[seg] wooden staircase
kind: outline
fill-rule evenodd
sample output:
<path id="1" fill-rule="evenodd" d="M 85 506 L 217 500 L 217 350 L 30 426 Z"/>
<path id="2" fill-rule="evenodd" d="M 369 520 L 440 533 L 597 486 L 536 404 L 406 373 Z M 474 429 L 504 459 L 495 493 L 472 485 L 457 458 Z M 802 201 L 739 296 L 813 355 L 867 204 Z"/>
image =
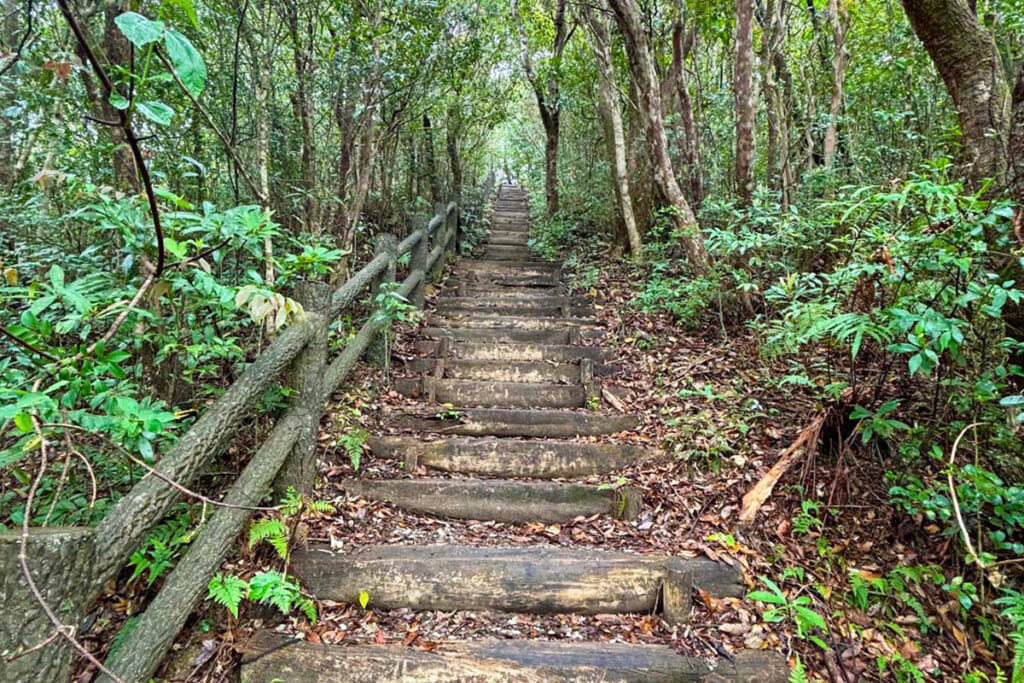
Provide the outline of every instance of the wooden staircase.
<path id="1" fill-rule="evenodd" d="M 609 435 L 638 428 L 637 417 L 584 410 L 599 399 L 598 378 L 615 374 L 614 352 L 588 343 L 601 339 L 601 329 L 589 300 L 567 295 L 559 266 L 535 257 L 527 247 L 529 228 L 525 196 L 519 188 L 505 185 L 498 196 L 491 236 L 479 259 L 461 259 L 414 346 L 425 355 L 409 363 L 394 389 L 422 401 L 420 408 L 390 413 L 383 422 L 390 432 L 369 440 L 374 457 L 401 460 L 408 476 L 381 479 L 353 478 L 340 483 L 347 493 L 383 501 L 419 514 L 471 520 L 549 524 L 596 514 L 631 519 L 643 508 L 642 491 L 557 481 L 605 473 L 663 457 L 658 451 L 630 444 L 579 442 L 575 437 Z M 715 596 L 741 596 L 745 589 L 738 569 L 708 559 L 575 548 L 398 545 L 369 546 L 348 554 L 315 547 L 294 554 L 292 568 L 318 599 L 354 603 L 365 593 L 372 609 L 469 610 L 554 614 L 660 613 L 671 625 L 688 622 L 693 587 Z M 291 641 L 267 631 L 250 640 L 243 663 L 242 681 L 449 681 L 453 682 L 544 681 L 786 681 L 789 669 L 780 653 L 746 650 L 716 661 L 681 655 L 668 646 L 558 640 L 485 640 L 442 645 L 430 653 L 399 646 L 325 645 Z"/>

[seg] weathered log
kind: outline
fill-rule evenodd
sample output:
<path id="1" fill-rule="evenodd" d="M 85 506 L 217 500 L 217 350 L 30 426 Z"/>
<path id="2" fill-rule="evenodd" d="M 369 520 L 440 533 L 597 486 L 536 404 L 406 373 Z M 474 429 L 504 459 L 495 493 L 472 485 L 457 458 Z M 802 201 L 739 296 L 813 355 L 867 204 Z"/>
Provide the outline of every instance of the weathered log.
<path id="1" fill-rule="evenodd" d="M 388 266 L 375 277 L 371 286 L 371 294 L 374 309 L 380 304 L 380 297 L 388 291 L 396 277 L 396 261 L 398 256 L 396 240 L 394 236 L 389 234 L 378 234 L 375 238 L 375 253 L 389 255 Z M 390 341 L 391 329 L 386 323 L 374 338 L 367 351 L 368 360 L 377 367 L 382 368 L 387 367 L 390 353 Z"/>
<path id="2" fill-rule="evenodd" d="M 375 457 L 402 459 L 407 466 L 419 465 L 430 468 L 456 472 L 512 477 L 551 478 L 566 478 L 614 471 L 644 461 L 651 461 L 663 457 L 662 451 L 627 444 L 474 438 L 454 438 L 437 441 L 424 441 L 418 437 L 387 436 L 369 438 L 368 443 Z"/>
<path id="3" fill-rule="evenodd" d="M 385 415 L 385 423 L 393 429 L 466 436 L 513 436 L 547 438 L 572 438 L 578 436 L 594 436 L 617 433 L 636 429 L 640 423 L 636 415 L 629 414 L 617 415 L 598 414 L 577 411 L 488 409 L 460 409 L 451 415 L 444 411 L 414 412 L 401 412 Z M 603 444 L 584 444 L 545 442 L 550 448 L 564 447 L 563 457 L 592 448 L 601 448 Z M 594 454 L 595 461 L 613 457 L 611 453 Z M 501 442 L 489 440 L 491 444 L 505 443 L 515 448 L 524 442 Z"/>
<path id="4" fill-rule="evenodd" d="M 456 341 L 471 341 L 485 343 L 497 343 L 510 344 L 529 343 L 553 345 L 568 345 L 570 338 L 570 332 L 564 329 L 534 330 L 511 328 L 495 328 L 481 329 L 465 328 L 425 327 L 420 331 L 423 336 L 435 338 L 448 337 Z"/>
<path id="5" fill-rule="evenodd" d="M 515 316 L 489 315 L 475 315 L 432 315 L 427 317 L 426 324 L 431 327 L 483 329 L 499 329 L 512 328 L 522 330 L 564 330 L 574 328 L 598 327 L 598 322 L 592 318 L 564 318 L 560 316 L 553 316 L 548 318 Z"/>
<path id="6" fill-rule="evenodd" d="M 689 572 L 671 568 L 666 570 L 662 586 L 662 607 L 665 620 L 673 625 L 689 623 L 692 598 L 693 577 Z"/>
<path id="7" fill-rule="evenodd" d="M 312 316 L 302 316 L 280 334 L 256 359 L 213 405 L 207 409 L 192 427 L 159 462 L 154 468 L 164 477 L 187 486 L 209 460 L 226 447 L 239 423 L 250 415 L 257 402 L 304 347 L 314 333 L 315 322 Z M 97 558 L 94 591 L 116 576 L 131 553 L 136 550 L 150 530 L 180 497 L 181 491 L 154 474 L 148 474 L 123 497 L 96 529 Z"/>
<path id="8" fill-rule="evenodd" d="M 393 383 L 396 391 L 409 397 L 431 396 L 433 401 L 460 406 L 501 407 L 518 408 L 532 407 L 539 408 L 557 408 L 582 407 L 586 401 L 584 388 L 579 385 L 565 385 L 542 383 L 478 381 L 425 377 L 421 378 L 396 378 Z"/>
<path id="9" fill-rule="evenodd" d="M 578 364 L 568 363 L 557 364 L 538 361 L 496 360 L 469 360 L 445 359 L 443 378 L 511 382 L 546 382 L 568 384 L 580 384 L 580 368 Z M 408 361 L 405 365 L 409 373 L 426 373 L 432 371 L 436 364 L 436 358 L 421 358 Z"/>
<path id="10" fill-rule="evenodd" d="M 167 579 L 161 590 L 150 604 L 124 642 L 104 664 L 125 681 L 144 681 L 149 679 L 200 599 L 205 595 L 209 581 L 233 546 L 234 541 L 251 515 L 251 507 L 259 504 L 267 492 L 275 476 L 296 442 L 311 421 L 319 421 L 320 413 L 311 413 L 300 407 L 288 411 L 279 421 L 225 496 L 224 502 L 235 507 L 221 507 L 216 510 Z M 99 682 L 110 683 L 111 679 L 102 675 Z"/>
<path id="11" fill-rule="evenodd" d="M 629 519 L 636 518 L 642 504 L 638 491 L 626 488 L 614 489 L 575 484 L 526 482 L 497 480 L 416 478 L 412 479 L 347 479 L 340 486 L 348 493 L 391 503 L 413 512 L 460 519 L 508 522 L 560 523 L 597 514 Z"/>
<path id="12" fill-rule="evenodd" d="M 319 645 L 295 640 L 267 631 L 260 631 L 244 644 L 241 677 L 242 683 L 268 683 L 279 680 L 295 683 L 423 683 L 660 683 L 694 683 L 705 681 L 748 683 L 785 683 L 790 669 L 780 652 L 744 650 L 734 655 L 732 660 L 722 659 L 712 662 L 703 657 L 684 657 L 668 646 L 599 642 L 496 640 L 444 644 L 431 652 L 400 646 Z"/>
<path id="13" fill-rule="evenodd" d="M 535 344 L 514 344 L 462 342 L 448 345 L 445 356 L 457 359 L 471 361 L 505 361 L 510 360 L 533 361 L 542 361 L 559 363 L 576 361 L 585 358 L 595 361 L 595 373 L 600 376 L 613 373 L 618 366 L 606 363 L 615 356 L 610 350 L 601 347 Z M 414 345 L 415 351 L 435 356 L 438 352 L 438 342 L 433 340 L 419 340 Z"/>
<path id="14" fill-rule="evenodd" d="M 47 645 L 10 662 L 4 660 L 41 644 L 55 632 L 55 628 L 30 590 L 19 562 L 21 531 L 0 534 L 0 601 L 4 606 L 0 620 L 0 680 L 30 683 L 47 683 L 70 680 L 74 653 L 63 637 L 57 637 Z M 91 582 L 95 552 L 94 538 L 91 530 L 85 528 L 51 527 L 30 530 L 26 551 L 27 564 L 39 592 L 63 624 L 76 629 L 83 619 L 88 598 L 95 590 Z"/>
<path id="15" fill-rule="evenodd" d="M 322 599 L 356 603 L 362 591 L 368 593 L 370 606 L 381 609 L 449 610 L 490 610 L 527 613 L 651 613 L 660 605 L 662 584 L 667 568 L 691 572 L 694 584 L 714 596 L 742 596 L 744 589 L 738 569 L 700 557 L 689 558 L 664 555 L 598 551 L 580 548 L 554 549 L 543 547 L 494 548 L 445 545 L 435 546 L 390 545 L 369 547 L 347 554 L 333 554 L 327 549 L 312 549 L 293 554 L 293 569 L 312 593 Z"/>
<path id="16" fill-rule="evenodd" d="M 309 315 L 313 316 L 315 330 L 311 340 L 295 360 L 286 384 L 294 391 L 293 405 L 299 406 L 313 417 L 309 420 L 293 447 L 291 455 L 286 459 L 274 483 L 275 496 L 281 499 L 291 487 L 303 494 L 309 494 L 313 489 L 316 471 L 315 447 L 326 396 L 323 386 L 328 348 L 330 322 L 327 317 L 330 304 L 330 288 L 323 282 L 304 282 L 298 289 L 296 296 Z"/>

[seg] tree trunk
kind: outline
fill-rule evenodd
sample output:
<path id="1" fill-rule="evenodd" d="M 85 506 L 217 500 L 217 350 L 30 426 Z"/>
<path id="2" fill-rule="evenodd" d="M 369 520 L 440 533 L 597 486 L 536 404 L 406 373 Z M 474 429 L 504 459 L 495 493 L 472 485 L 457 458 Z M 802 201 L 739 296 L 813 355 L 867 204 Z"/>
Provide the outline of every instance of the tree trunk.
<path id="1" fill-rule="evenodd" d="M 580 11 L 590 30 L 588 44 L 595 57 L 598 71 L 599 110 L 604 126 L 612 179 L 619 211 L 626 233 L 632 257 L 637 262 L 643 262 L 642 242 L 633 211 L 626 159 L 626 146 L 611 50 L 611 40 L 608 29 L 603 20 L 587 7 Z"/>
<path id="2" fill-rule="evenodd" d="M 545 132 L 545 178 L 546 212 L 549 217 L 557 213 L 559 205 L 558 174 L 557 176 L 560 126 L 560 95 L 557 69 L 550 69 L 543 81 L 534 69 L 528 42 L 517 0 L 511 0 L 511 8 L 514 22 L 520 42 L 521 56 L 527 77 L 534 91 Z M 568 25 L 566 21 L 567 0 L 557 0 L 553 20 L 555 32 L 553 46 L 551 52 L 551 61 L 557 65 L 561 60 L 562 54 L 569 37 Z"/>
<path id="3" fill-rule="evenodd" d="M 753 171 L 755 107 L 753 87 L 753 22 L 754 0 L 736 0 L 736 29 L 733 91 L 734 95 L 736 148 L 734 169 L 737 194 L 744 205 L 749 205 L 752 201 L 754 185 Z"/>
<path id="4" fill-rule="evenodd" d="M 943 80 L 956 108 L 963 145 L 961 165 L 971 187 L 978 188 L 986 177 L 1003 181 L 1007 168 L 1011 100 L 1005 72 L 993 37 L 978 21 L 968 4 L 962 0 L 901 0 L 912 28 L 925 47 Z"/>
<path id="5" fill-rule="evenodd" d="M 833 54 L 831 83 L 832 87 L 828 126 L 825 133 L 823 150 L 825 167 L 831 168 L 834 164 L 838 137 L 838 122 L 843 106 L 845 72 L 849 54 L 846 48 L 846 39 L 850 25 L 850 16 L 844 3 L 839 0 L 828 0 L 827 12 L 833 39 Z"/>
<path id="6" fill-rule="evenodd" d="M 428 182 L 430 190 L 430 197 L 433 204 L 442 201 L 439 178 L 437 173 L 433 133 L 432 125 L 428 114 L 424 113 L 422 119 L 422 123 L 424 135 L 424 164 L 428 178 Z"/>
<path id="7" fill-rule="evenodd" d="M 446 129 L 446 148 L 452 181 L 452 193 L 451 200 L 457 203 L 461 202 L 461 192 L 463 180 L 462 165 L 459 146 L 459 135 L 461 127 L 461 113 L 457 104 L 453 104 L 448 111 L 448 119 Z M 460 94 L 456 92 L 456 98 Z"/>
<path id="8" fill-rule="evenodd" d="M 764 74 L 764 94 L 767 116 L 767 152 L 766 156 L 768 185 L 771 190 L 779 192 L 783 207 L 788 207 L 790 182 L 789 145 L 791 106 L 791 79 L 782 50 L 785 37 L 786 3 L 781 1 L 767 0 L 764 16 L 762 36 L 762 63 Z"/>
<path id="9" fill-rule="evenodd" d="M 707 271 L 709 264 L 703 238 L 695 216 L 679 186 L 670 161 L 668 144 L 663 121 L 658 79 L 653 59 L 635 0 L 608 0 L 624 39 L 629 64 L 637 94 L 639 112 L 643 119 L 646 133 L 646 145 L 655 183 L 665 203 L 673 208 L 672 220 L 676 231 L 680 236 L 690 264 L 696 273 L 702 274 Z"/>
<path id="10" fill-rule="evenodd" d="M 696 27 L 687 30 L 682 17 L 678 17 L 673 27 L 672 42 L 672 59 L 671 66 L 674 76 L 680 116 L 685 138 L 683 145 L 689 179 L 690 201 L 694 209 L 699 209 L 704 197 L 703 177 L 701 165 L 701 138 L 695 122 L 692 102 L 689 91 L 688 80 L 685 69 L 685 62 L 695 43 L 697 34 Z"/>
<path id="11" fill-rule="evenodd" d="M 1013 198 L 1020 204 L 1024 204 L 1024 61 L 1019 67 L 1012 95 L 1012 113 L 1009 146 L 1009 181 Z"/>
<path id="12" fill-rule="evenodd" d="M 316 177 L 315 125 L 315 112 L 310 86 L 311 62 L 303 36 L 300 30 L 298 0 L 288 0 L 287 5 L 287 14 L 289 30 L 293 44 L 294 67 L 296 76 L 295 107 L 300 124 L 301 140 L 301 170 L 303 190 L 306 194 L 304 216 L 306 231 L 311 234 L 316 235 L 320 233 L 319 212 Z"/>

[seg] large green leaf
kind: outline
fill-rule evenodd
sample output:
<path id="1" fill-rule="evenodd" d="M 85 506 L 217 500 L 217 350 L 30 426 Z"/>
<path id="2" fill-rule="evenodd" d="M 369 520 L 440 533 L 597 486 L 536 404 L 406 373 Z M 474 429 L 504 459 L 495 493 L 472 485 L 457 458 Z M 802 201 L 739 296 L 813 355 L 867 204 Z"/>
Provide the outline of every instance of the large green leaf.
<path id="1" fill-rule="evenodd" d="M 174 110 L 169 106 L 163 103 L 155 101 L 140 101 L 135 104 L 137 110 L 146 118 L 155 123 L 162 125 L 169 125 L 174 115 Z"/>
<path id="2" fill-rule="evenodd" d="M 121 31 L 130 42 L 137 47 L 141 47 L 160 39 L 164 31 L 165 26 L 163 22 L 151 20 L 135 12 L 126 12 L 115 18 L 115 22 Z"/>
<path id="3" fill-rule="evenodd" d="M 193 97 L 198 97 L 204 88 L 207 76 L 206 67 L 202 57 L 187 37 L 174 30 L 166 30 L 163 35 L 168 57 L 175 71 Z"/>

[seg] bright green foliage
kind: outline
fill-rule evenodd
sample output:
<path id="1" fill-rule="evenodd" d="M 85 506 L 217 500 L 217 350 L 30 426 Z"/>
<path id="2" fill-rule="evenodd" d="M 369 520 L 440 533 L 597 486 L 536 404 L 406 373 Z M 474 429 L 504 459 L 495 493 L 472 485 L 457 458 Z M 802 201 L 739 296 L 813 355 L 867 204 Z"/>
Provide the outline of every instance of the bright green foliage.
<path id="1" fill-rule="evenodd" d="M 249 583 L 234 575 L 225 575 L 219 572 L 209 581 L 207 598 L 223 606 L 236 618 L 238 617 L 238 609 L 243 599 L 249 595 Z"/>
<path id="2" fill-rule="evenodd" d="M 759 579 L 768 587 L 769 591 L 757 590 L 748 594 L 747 598 L 769 605 L 768 609 L 761 616 L 766 622 L 775 623 L 790 620 L 795 627 L 797 636 L 809 640 L 825 650 L 829 647 L 819 634 L 828 635 L 828 627 L 823 617 L 812 609 L 813 601 L 808 595 L 799 595 L 791 600 L 775 582 L 764 576 Z"/>
<path id="3" fill-rule="evenodd" d="M 152 586 L 154 582 L 176 563 L 199 530 L 194 525 L 192 510 L 181 504 L 182 511 L 170 517 L 151 531 L 144 545 L 131 556 L 129 564 L 133 571 L 130 580 L 133 581 L 145 574 L 147 587 Z"/>

